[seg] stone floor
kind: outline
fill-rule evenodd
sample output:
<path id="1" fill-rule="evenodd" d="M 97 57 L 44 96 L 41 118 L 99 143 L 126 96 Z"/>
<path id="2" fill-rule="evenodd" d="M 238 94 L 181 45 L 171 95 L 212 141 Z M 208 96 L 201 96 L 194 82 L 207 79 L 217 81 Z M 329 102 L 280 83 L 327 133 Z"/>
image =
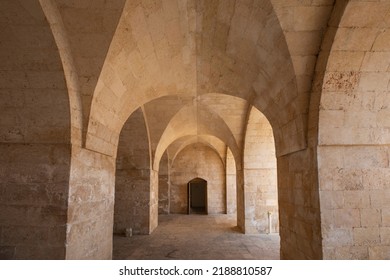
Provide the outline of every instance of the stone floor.
<path id="1" fill-rule="evenodd" d="M 279 259 L 279 248 L 280 240 L 278 234 L 264 235 L 245 235 L 238 232 L 235 226 L 235 217 L 231 215 L 170 215 L 166 216 L 159 216 L 159 226 L 150 236 L 134 236 L 127 238 L 123 236 L 114 236 L 114 244 L 113 259 L 136 259 L 140 260 L 155 259 L 203 260 L 212 259 L 219 260 L 240 259 L 244 260 L 251 259 Z"/>

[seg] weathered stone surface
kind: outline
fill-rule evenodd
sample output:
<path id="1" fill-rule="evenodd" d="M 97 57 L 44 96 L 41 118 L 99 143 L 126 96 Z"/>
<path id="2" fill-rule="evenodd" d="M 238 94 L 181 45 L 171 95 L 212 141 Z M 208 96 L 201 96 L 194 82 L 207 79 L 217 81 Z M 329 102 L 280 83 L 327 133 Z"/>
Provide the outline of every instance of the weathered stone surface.
<path id="1" fill-rule="evenodd" d="M 147 234 L 151 233 L 150 226 L 153 216 L 150 212 L 152 205 L 151 196 L 153 192 L 152 187 L 154 182 L 151 181 L 152 173 L 150 169 L 150 163 L 148 139 L 144 117 L 141 109 L 138 109 L 128 120 L 122 130 L 119 140 L 119 144 L 116 163 L 115 196 L 114 231 L 117 233 L 124 234 L 127 228 L 131 228 L 134 234 Z"/>
<path id="2" fill-rule="evenodd" d="M 271 233 L 279 232 L 279 219 L 277 191 L 277 178 L 275 148 L 275 143 L 272 132 L 272 128 L 266 118 L 256 109 L 252 107 L 248 120 L 245 137 L 244 160 L 243 158 L 244 172 L 244 180 L 245 212 L 245 225 L 244 232 L 248 234 Z"/>
<path id="3" fill-rule="evenodd" d="M 181 213 L 186 214 L 188 205 L 187 190 L 187 186 L 188 182 L 195 178 L 201 178 L 207 181 L 207 214 L 226 213 L 226 202 L 225 173 L 223 163 L 217 154 L 209 148 L 203 145 L 197 144 L 189 146 L 179 153 L 175 160 L 172 164 L 171 169 L 170 181 L 171 185 L 171 194 L 170 192 L 171 206 L 170 213 Z"/>
<path id="4" fill-rule="evenodd" d="M 186 208 L 186 183 L 197 176 L 206 177 L 209 185 L 208 213 L 237 213 L 237 227 L 247 232 L 264 232 L 267 225 L 267 211 L 271 211 L 275 232 L 279 221 L 281 259 L 389 259 L 390 191 L 390 100 L 389 96 L 390 66 L 390 1 L 276 0 L 249 1 L 237 0 L 162 1 L 130 0 L 95 1 L 87 0 L 20 1 L 2 0 L 0 7 L 0 259 L 111 259 L 113 229 L 122 230 L 130 225 L 139 233 L 150 233 L 158 226 L 158 213 L 184 212 Z M 271 124 L 267 129 L 253 129 L 258 123 L 251 116 L 252 107 L 260 110 Z M 191 159 L 197 159 L 202 162 L 194 166 Z"/>

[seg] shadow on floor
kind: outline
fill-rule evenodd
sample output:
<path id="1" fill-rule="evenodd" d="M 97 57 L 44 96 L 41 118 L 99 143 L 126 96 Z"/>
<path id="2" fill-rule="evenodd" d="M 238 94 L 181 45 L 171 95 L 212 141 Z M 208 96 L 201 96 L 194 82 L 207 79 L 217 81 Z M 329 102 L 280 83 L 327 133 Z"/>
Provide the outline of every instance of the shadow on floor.
<path id="1" fill-rule="evenodd" d="M 152 259 L 161 260 L 165 259 L 194 260 L 208 260 L 213 259 L 217 260 L 242 259 L 279 259 L 279 252 L 280 242 L 279 235 L 275 234 L 267 235 L 249 235 L 241 234 L 236 225 L 235 216 L 222 214 L 220 215 L 175 215 L 159 216 L 159 225 L 155 231 L 150 235 L 140 235 L 129 237 L 122 235 L 114 235 L 113 240 L 114 246 L 113 255 L 113 259 Z"/>

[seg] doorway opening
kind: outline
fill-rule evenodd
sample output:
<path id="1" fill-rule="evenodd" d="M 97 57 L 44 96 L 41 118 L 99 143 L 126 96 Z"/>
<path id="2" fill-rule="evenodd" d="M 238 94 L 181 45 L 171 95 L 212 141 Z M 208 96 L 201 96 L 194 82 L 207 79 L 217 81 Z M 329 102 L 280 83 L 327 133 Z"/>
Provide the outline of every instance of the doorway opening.
<path id="1" fill-rule="evenodd" d="M 196 178 L 188 182 L 188 214 L 202 214 L 206 215 L 208 213 L 207 206 L 207 181 L 203 179 L 199 178 Z"/>

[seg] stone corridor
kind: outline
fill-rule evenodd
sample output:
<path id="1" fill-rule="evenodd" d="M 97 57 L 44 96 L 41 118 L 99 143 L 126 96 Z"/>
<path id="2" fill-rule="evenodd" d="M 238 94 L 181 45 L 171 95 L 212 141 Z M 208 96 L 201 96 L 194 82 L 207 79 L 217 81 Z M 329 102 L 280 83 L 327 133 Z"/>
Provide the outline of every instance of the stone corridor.
<path id="1" fill-rule="evenodd" d="M 390 259 L 390 0 L 0 0 L 0 259 L 64 259 L 161 258 L 223 258 L 338 259 Z M 191 217 L 179 216 L 198 206 L 210 216 Z M 128 240 L 116 236 L 113 255 L 113 235 L 125 232 L 132 227 L 134 237 Z M 195 179 L 206 183 L 205 191 L 193 190 L 191 183 Z M 266 234 L 270 229 L 279 233 L 280 241 Z M 223 214 L 234 215 L 234 221 L 221 218 Z M 118 251 L 119 247 L 128 247 L 129 251 Z"/>

